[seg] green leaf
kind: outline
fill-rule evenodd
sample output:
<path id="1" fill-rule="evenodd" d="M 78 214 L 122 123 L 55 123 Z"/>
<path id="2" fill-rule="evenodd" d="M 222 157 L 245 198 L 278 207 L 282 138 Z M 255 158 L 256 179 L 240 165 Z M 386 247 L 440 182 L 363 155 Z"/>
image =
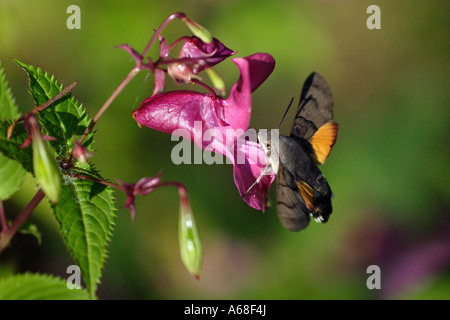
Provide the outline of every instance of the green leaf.
<path id="1" fill-rule="evenodd" d="M 79 139 L 89 125 L 91 121 L 84 107 L 69 94 L 56 102 L 50 107 L 39 113 L 40 122 L 43 127 L 43 134 L 54 137 L 58 140 L 51 142 L 57 154 L 63 157 L 68 157 L 72 150 L 74 142 L 73 134 Z M 18 65 L 25 70 L 29 78 L 30 93 L 37 107 L 41 105 L 62 91 L 64 86 L 60 84 L 54 76 L 42 70 L 31 65 L 29 66 L 17 60 L 15 60 Z M 83 146 L 92 152 L 93 136 L 92 131 L 83 142 Z"/>
<path id="2" fill-rule="evenodd" d="M 101 270 L 103 267 L 107 256 L 106 247 L 110 240 L 114 225 L 115 211 L 115 207 L 112 188 L 88 180 L 71 178 L 62 187 L 58 205 L 53 206 L 54 212 L 60 228 L 64 241 L 77 265 L 80 267 L 83 278 L 86 283 L 91 298 L 94 298 L 97 287 L 101 277 Z"/>
<path id="3" fill-rule="evenodd" d="M 7 119 L 16 119 L 19 115 L 18 108 L 16 104 L 8 84 L 2 65 L 0 60 L 0 120 Z"/>
<path id="4" fill-rule="evenodd" d="M 61 170 L 64 180 L 57 205 L 52 205 L 53 212 L 58 223 L 61 235 L 72 257 L 80 268 L 84 280 L 91 298 L 95 297 L 96 290 L 101 277 L 101 271 L 107 258 L 107 246 L 111 238 L 115 216 L 114 190 L 99 183 L 88 180 L 77 178 L 78 174 L 99 180 L 103 180 L 96 170 L 88 163 L 84 164 L 77 162 L 73 168 Z M 73 133 L 79 138 L 85 131 L 91 121 L 84 107 L 68 94 L 43 111 L 39 112 L 39 118 L 42 133 L 57 138 L 50 143 L 53 151 L 60 161 L 68 160 L 74 144 Z M 15 62 L 24 69 L 28 75 L 30 84 L 30 93 L 38 107 L 63 90 L 63 86 L 59 84 L 55 77 L 35 67 L 26 65 L 19 61 Z M 25 156 L 17 146 L 9 142 L 10 153 L 15 157 L 25 161 Z M 90 133 L 84 141 L 82 145 L 92 152 L 93 133 Z M 19 144 L 24 137 L 20 135 L 20 129 L 14 128 L 18 132 L 15 138 Z M 2 138 L 2 129 L 0 121 L 0 141 Z M 24 167 L 29 168 L 28 162 Z M 0 145 L 0 151 L 4 151 Z"/>
<path id="5" fill-rule="evenodd" d="M 1 154 L 0 155 L 0 200 L 6 200 L 16 192 L 20 187 L 22 183 L 25 173 L 25 171 L 22 167 L 19 162 L 12 160 Z"/>
<path id="6" fill-rule="evenodd" d="M 21 124 L 17 124 L 14 128 L 12 136 L 9 140 L 6 137 L 6 131 L 13 121 L 6 120 L 0 121 L 0 152 L 5 156 L 11 159 L 13 159 L 21 163 L 21 164 L 26 171 L 33 173 L 33 166 L 32 151 L 31 147 L 21 149 L 19 148 L 23 143 L 27 137 L 27 133 Z"/>
<path id="7" fill-rule="evenodd" d="M 85 300 L 89 299 L 88 292 L 84 289 L 68 289 L 66 280 L 53 276 L 42 274 L 21 274 L 0 279 L 0 300 Z"/>
<path id="8" fill-rule="evenodd" d="M 0 153 L 0 200 L 6 200 L 16 192 L 20 187 L 25 176 L 25 172 L 20 163 L 9 158 Z M 19 115 L 18 109 L 16 105 L 5 76 L 4 71 L 0 61 L 0 120 L 17 118 Z"/>

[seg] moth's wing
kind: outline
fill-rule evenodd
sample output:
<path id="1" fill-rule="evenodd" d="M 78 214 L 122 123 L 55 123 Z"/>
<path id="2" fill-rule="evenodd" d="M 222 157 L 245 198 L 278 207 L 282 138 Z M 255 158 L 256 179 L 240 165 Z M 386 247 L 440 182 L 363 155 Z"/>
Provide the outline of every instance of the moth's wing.
<path id="1" fill-rule="evenodd" d="M 314 71 L 306 80 L 303 87 L 296 115 L 291 131 L 291 136 L 295 136 L 309 140 L 319 128 L 333 119 L 333 98 L 329 86 L 323 77 L 318 73 Z"/>
<path id="2" fill-rule="evenodd" d="M 310 155 L 313 161 L 317 164 L 323 164 L 328 157 L 336 141 L 338 132 L 338 125 L 333 122 L 327 122 L 319 128 L 309 140 L 313 151 Z"/>
<path id="3" fill-rule="evenodd" d="M 294 177 L 280 162 L 277 175 L 277 211 L 281 222 L 285 228 L 291 231 L 298 231 L 307 227 L 310 220 L 310 214 L 306 207 L 303 199 L 296 187 L 296 182 Z"/>

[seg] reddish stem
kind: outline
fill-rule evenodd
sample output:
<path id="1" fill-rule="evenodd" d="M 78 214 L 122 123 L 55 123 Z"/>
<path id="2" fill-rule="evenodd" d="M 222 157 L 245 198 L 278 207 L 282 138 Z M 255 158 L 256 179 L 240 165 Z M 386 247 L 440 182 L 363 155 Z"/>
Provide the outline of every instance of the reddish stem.
<path id="1" fill-rule="evenodd" d="M 87 180 L 91 181 L 111 187 L 117 189 L 122 189 L 120 185 L 104 180 L 101 180 L 87 176 L 83 175 L 75 174 L 72 175 L 75 177 L 83 180 Z"/>
<path id="2" fill-rule="evenodd" d="M 191 80 L 191 81 L 196 84 L 199 85 L 208 90 L 208 92 L 212 95 L 213 99 L 216 99 L 217 96 L 215 90 L 210 87 L 206 84 L 198 80 L 194 79 Z"/>
<path id="3" fill-rule="evenodd" d="M 83 134 L 80 138 L 79 143 L 82 144 L 86 137 L 92 130 L 95 125 L 99 120 L 114 100 L 120 93 L 125 87 L 135 76 L 141 69 L 142 68 L 135 66 L 122 81 L 119 85 L 113 92 L 109 98 L 108 98 L 100 109 L 94 117 L 93 119 Z"/>
<path id="4" fill-rule="evenodd" d="M 188 36 L 183 36 L 181 37 L 176 40 L 168 47 L 168 51 L 170 52 L 180 41 L 186 40 L 190 40 L 192 38 Z"/>
<path id="5" fill-rule="evenodd" d="M 124 88 L 134 77 L 139 71 L 147 67 L 154 70 L 153 63 L 146 65 L 142 64 L 142 60 L 144 58 L 154 41 L 169 22 L 176 18 L 182 19 L 186 15 L 182 13 L 174 13 L 167 18 L 160 26 L 154 34 L 150 40 L 142 53 L 140 57 L 141 61 L 136 61 L 136 65 L 129 73 L 116 89 L 115 89 L 111 95 L 105 102 L 93 119 L 88 127 L 80 138 L 79 144 L 82 144 L 86 137 L 92 130 L 95 125 L 114 100 Z"/>
<path id="6" fill-rule="evenodd" d="M 185 186 L 181 183 L 177 181 L 165 181 L 167 182 L 162 182 L 157 185 L 157 187 L 168 186 L 173 186 L 177 187 L 179 196 L 181 201 L 185 204 L 187 200 L 188 202 L 187 194 L 187 190 Z"/>
<path id="7" fill-rule="evenodd" d="M 3 232 L 7 231 L 9 227 L 8 226 L 5 215 L 4 211 L 3 202 L 0 198 L 0 221 L 2 229 L 2 233 Z"/>
<path id="8" fill-rule="evenodd" d="M 142 53 L 142 57 L 145 57 L 154 41 L 155 41 L 164 28 L 166 27 L 169 22 L 177 18 L 180 19 L 184 18 L 186 15 L 183 13 L 179 13 L 179 12 L 171 15 L 164 21 L 156 31 L 152 37 Z"/>
<path id="9" fill-rule="evenodd" d="M 28 204 L 19 214 L 13 222 L 6 231 L 3 231 L 0 235 L 0 254 L 5 247 L 9 245 L 10 241 L 19 229 L 22 224 L 24 223 L 31 213 L 45 196 L 45 194 L 40 188 L 39 190 Z"/>
<path id="10" fill-rule="evenodd" d="M 13 122 L 7 130 L 7 139 L 9 140 L 10 137 L 12 133 L 14 126 L 19 122 L 23 120 L 28 116 L 37 114 L 42 111 L 49 107 L 55 102 L 71 91 L 77 84 L 77 82 L 75 81 L 65 88 L 59 93 L 47 101 L 43 104 L 35 108 L 23 115 Z"/>

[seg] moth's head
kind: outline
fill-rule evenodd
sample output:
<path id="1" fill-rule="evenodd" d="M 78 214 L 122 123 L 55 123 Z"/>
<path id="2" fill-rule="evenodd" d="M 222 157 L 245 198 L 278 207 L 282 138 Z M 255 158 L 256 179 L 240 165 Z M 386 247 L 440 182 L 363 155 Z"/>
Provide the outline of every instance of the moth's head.
<path id="1" fill-rule="evenodd" d="M 258 132 L 258 142 L 261 146 L 267 155 L 270 151 L 271 147 L 271 130 L 267 130 L 263 129 Z"/>
<path id="2" fill-rule="evenodd" d="M 258 132 L 258 141 L 264 151 L 269 162 L 272 167 L 273 172 L 276 174 L 278 170 L 279 156 L 279 129 L 271 130 L 267 130 L 263 129 Z"/>

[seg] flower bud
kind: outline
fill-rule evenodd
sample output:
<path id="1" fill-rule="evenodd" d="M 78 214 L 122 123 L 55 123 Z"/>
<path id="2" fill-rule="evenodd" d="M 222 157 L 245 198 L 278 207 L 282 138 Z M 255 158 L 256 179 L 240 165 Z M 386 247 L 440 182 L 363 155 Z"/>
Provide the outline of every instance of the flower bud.
<path id="1" fill-rule="evenodd" d="M 184 41 L 178 57 L 180 59 L 188 58 L 192 60 L 189 63 L 194 73 L 197 74 L 201 71 L 205 69 L 213 66 L 219 63 L 229 57 L 235 54 L 236 52 L 228 48 L 221 42 L 214 37 L 210 43 L 206 43 L 197 37 L 193 36 Z"/>
<path id="2" fill-rule="evenodd" d="M 181 257 L 184 264 L 190 273 L 194 275 L 198 280 L 201 271 L 203 255 L 203 250 L 197 227 L 195 219 L 193 215 L 187 195 L 184 193 L 185 197 L 181 196 L 181 207 L 179 219 L 179 241 Z"/>
<path id="3" fill-rule="evenodd" d="M 181 19 L 188 27 L 193 33 L 196 36 L 206 43 L 211 43 L 212 41 L 212 36 L 210 32 L 204 27 L 192 20 L 186 17 L 185 17 Z"/>
<path id="4" fill-rule="evenodd" d="M 206 71 L 215 89 L 222 97 L 225 96 L 226 92 L 225 84 L 222 78 L 211 68 L 207 68 Z"/>
<path id="5" fill-rule="evenodd" d="M 154 191 L 159 184 L 162 173 L 160 171 L 156 177 L 145 177 L 139 180 L 136 184 L 130 183 L 126 183 L 118 179 L 116 179 L 120 186 L 127 196 L 125 207 L 129 209 L 131 213 L 131 218 L 134 223 L 135 216 L 136 212 L 135 205 L 135 199 L 136 195 L 145 195 L 150 193 Z"/>
<path id="6" fill-rule="evenodd" d="M 39 129 L 36 118 L 31 116 L 27 119 L 30 129 L 33 154 L 33 167 L 35 176 L 39 184 L 52 203 L 56 204 L 58 201 L 59 195 L 61 191 L 61 181 L 59 172 L 55 160 L 52 156 L 48 147 L 48 143 L 43 138 Z"/>
<path id="7" fill-rule="evenodd" d="M 76 138 L 76 136 L 74 136 L 74 143 L 73 147 L 72 152 L 73 157 L 78 161 L 82 162 L 83 163 L 87 163 L 87 158 L 91 157 L 93 155 L 91 152 L 87 151 L 87 149 L 80 144 Z"/>
<path id="8" fill-rule="evenodd" d="M 172 79 L 178 83 L 183 83 L 188 84 L 192 83 L 192 79 L 201 80 L 201 78 L 194 73 L 190 67 L 186 64 L 175 62 L 177 63 L 171 63 L 168 67 L 167 69 L 168 73 Z"/>

